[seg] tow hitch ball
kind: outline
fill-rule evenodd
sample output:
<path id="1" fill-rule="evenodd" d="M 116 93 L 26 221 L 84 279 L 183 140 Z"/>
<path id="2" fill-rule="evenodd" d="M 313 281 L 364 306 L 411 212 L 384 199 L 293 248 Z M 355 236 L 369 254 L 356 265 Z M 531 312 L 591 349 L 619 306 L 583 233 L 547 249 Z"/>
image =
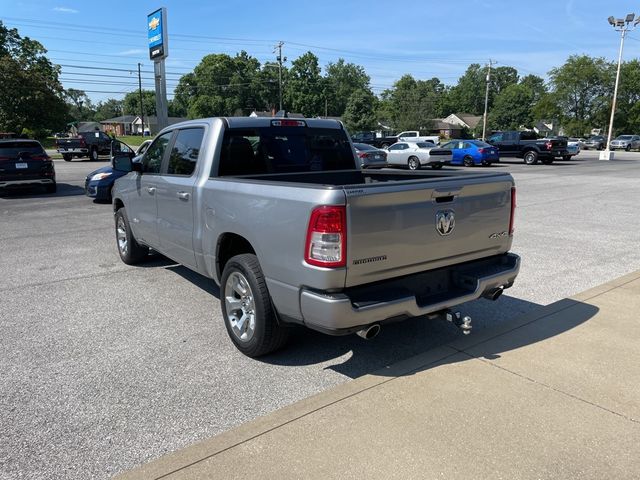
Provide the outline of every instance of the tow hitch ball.
<path id="1" fill-rule="evenodd" d="M 462 317 L 460 312 L 446 312 L 445 317 L 447 321 L 452 322 L 456 326 L 461 329 L 463 334 L 466 335 L 470 334 L 472 329 L 472 320 L 470 316 L 466 315 Z"/>

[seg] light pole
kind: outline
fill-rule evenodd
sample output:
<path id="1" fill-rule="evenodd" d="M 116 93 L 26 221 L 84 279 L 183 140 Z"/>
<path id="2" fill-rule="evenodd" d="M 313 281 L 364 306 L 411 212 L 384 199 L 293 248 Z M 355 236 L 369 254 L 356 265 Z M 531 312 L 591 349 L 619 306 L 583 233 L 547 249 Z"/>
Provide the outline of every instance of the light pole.
<path id="1" fill-rule="evenodd" d="M 617 31 L 621 33 L 621 39 L 619 51 L 617 70 L 613 96 L 611 113 L 609 125 L 606 149 L 600 153 L 599 160 L 612 160 L 614 156 L 610 149 L 610 145 L 612 136 L 618 87 L 619 85 L 619 81 L 624 41 L 627 32 L 634 29 L 640 22 L 640 15 L 634 22 L 635 14 L 630 12 L 624 19 L 617 19 L 612 16 L 608 17 L 609 24 Z"/>
<path id="2" fill-rule="evenodd" d="M 490 58 L 488 65 L 488 71 L 486 77 L 486 84 L 485 101 L 483 118 L 483 122 L 482 141 L 486 141 L 486 129 L 487 125 L 488 107 L 489 90 L 490 84 L 491 68 L 493 64 L 498 62 L 493 62 Z"/>

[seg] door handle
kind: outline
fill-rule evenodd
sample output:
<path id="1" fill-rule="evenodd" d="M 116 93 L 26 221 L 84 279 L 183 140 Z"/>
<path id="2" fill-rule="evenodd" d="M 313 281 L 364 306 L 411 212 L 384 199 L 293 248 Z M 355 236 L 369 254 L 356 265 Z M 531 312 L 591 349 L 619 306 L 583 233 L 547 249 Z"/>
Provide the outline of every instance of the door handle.
<path id="1" fill-rule="evenodd" d="M 149 194 L 154 195 L 156 191 L 156 187 L 147 187 L 146 189 Z"/>
<path id="2" fill-rule="evenodd" d="M 177 197 L 182 200 L 189 200 L 190 196 L 191 195 L 187 192 L 183 192 L 181 191 L 176 193 Z"/>

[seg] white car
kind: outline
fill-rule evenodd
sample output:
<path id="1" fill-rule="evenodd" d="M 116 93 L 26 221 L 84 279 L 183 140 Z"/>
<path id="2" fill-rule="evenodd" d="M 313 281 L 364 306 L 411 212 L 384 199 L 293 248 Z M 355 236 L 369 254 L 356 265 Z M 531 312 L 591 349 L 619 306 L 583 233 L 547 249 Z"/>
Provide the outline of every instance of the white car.
<path id="1" fill-rule="evenodd" d="M 434 169 L 438 169 L 451 160 L 451 151 L 443 149 L 437 148 L 432 144 L 428 142 L 398 142 L 387 148 L 387 164 L 391 167 L 407 167 L 412 170 L 416 170 L 424 166 L 429 166 Z"/>
<path id="2" fill-rule="evenodd" d="M 430 142 L 436 145 L 439 143 L 440 139 L 438 135 L 432 135 L 422 136 L 419 131 L 402 131 L 397 136 L 397 140 L 403 142 Z"/>

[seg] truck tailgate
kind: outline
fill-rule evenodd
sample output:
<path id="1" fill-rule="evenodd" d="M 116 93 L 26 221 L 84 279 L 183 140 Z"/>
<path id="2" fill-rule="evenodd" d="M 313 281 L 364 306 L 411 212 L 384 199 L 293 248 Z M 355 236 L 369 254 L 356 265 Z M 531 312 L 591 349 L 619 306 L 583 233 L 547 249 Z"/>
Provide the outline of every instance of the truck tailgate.
<path id="1" fill-rule="evenodd" d="M 428 180 L 412 183 L 384 183 L 348 186 L 344 187 L 347 203 L 347 262 L 346 287 L 369 283 L 468 261 L 505 252 L 511 247 L 512 239 L 509 235 L 512 179 L 509 175 L 470 175 L 448 179 Z"/>

